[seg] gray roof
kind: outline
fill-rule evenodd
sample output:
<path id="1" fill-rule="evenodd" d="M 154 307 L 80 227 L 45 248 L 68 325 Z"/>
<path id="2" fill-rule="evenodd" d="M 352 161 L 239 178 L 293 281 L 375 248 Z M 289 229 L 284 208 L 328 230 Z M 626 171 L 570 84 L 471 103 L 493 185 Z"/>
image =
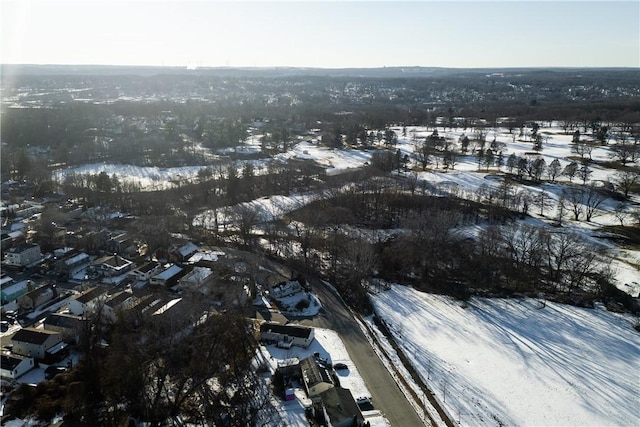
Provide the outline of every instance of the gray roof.
<path id="1" fill-rule="evenodd" d="M 105 303 L 105 305 L 115 309 L 129 299 L 133 297 L 133 294 L 129 292 L 123 291 L 120 292 L 112 295 Z"/>
<path id="2" fill-rule="evenodd" d="M 326 368 L 324 368 L 318 365 L 314 357 L 310 356 L 300 361 L 300 368 L 304 379 L 308 387 L 312 387 L 318 384 L 322 383 L 335 384 L 331 377 Z"/>
<path id="3" fill-rule="evenodd" d="M 14 355 L 1 354 L 0 359 L 0 365 L 4 369 L 12 371 L 14 369 L 22 362 L 25 358 Z"/>
<path id="4" fill-rule="evenodd" d="M 29 328 L 24 328 L 15 333 L 13 337 L 12 336 L 12 341 L 24 342 L 37 345 L 41 345 L 45 343 L 47 339 L 54 335 L 60 335 L 56 332 L 48 331 L 39 329 Z"/>
<path id="5" fill-rule="evenodd" d="M 80 317 L 67 314 L 53 313 L 45 318 L 44 323 L 45 328 L 48 326 L 52 326 L 70 329 L 76 329 L 80 327 L 86 320 Z"/>
<path id="6" fill-rule="evenodd" d="M 138 271 L 142 273 L 146 273 L 152 270 L 158 266 L 157 262 L 152 261 L 144 264 L 134 269 L 136 270 L 133 271 Z"/>
<path id="7" fill-rule="evenodd" d="M 353 420 L 354 417 L 361 422 L 364 421 L 362 414 L 350 391 L 341 387 L 334 387 L 319 394 L 326 411 L 333 425 L 338 425 L 346 420 Z"/>
<path id="8" fill-rule="evenodd" d="M 276 323 L 264 322 L 260 327 L 261 332 L 270 332 L 299 338 L 308 339 L 311 334 L 313 329 L 308 327 L 288 325 L 283 325 Z"/>
<path id="9" fill-rule="evenodd" d="M 90 289 L 75 297 L 75 300 L 83 304 L 87 303 L 97 298 L 106 293 L 105 289 L 101 287 L 95 287 Z"/>
<path id="10" fill-rule="evenodd" d="M 155 277 L 163 280 L 167 280 L 181 273 L 183 270 L 182 268 L 176 265 L 172 265 L 172 266 L 154 276 Z"/>

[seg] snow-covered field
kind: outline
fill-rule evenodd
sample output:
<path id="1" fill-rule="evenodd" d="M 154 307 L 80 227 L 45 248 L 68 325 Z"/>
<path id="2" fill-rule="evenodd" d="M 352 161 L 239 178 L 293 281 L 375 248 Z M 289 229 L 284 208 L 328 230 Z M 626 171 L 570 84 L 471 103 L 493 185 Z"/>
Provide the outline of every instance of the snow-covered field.
<path id="1" fill-rule="evenodd" d="M 381 293 L 373 298 L 376 309 L 422 377 L 455 421 L 468 426 L 636 426 L 640 425 L 640 334 L 632 328 L 636 318 L 612 313 L 601 307 L 586 309 L 547 302 L 544 307 L 536 300 L 474 298 L 466 304 L 447 297 L 422 293 L 407 287 L 394 285 L 390 291 Z"/>
<path id="2" fill-rule="evenodd" d="M 596 211 L 590 222 L 566 220 L 563 225 L 565 230 L 578 232 L 609 256 L 618 288 L 634 296 L 640 295 L 640 252 L 636 250 L 622 249 L 595 235 L 597 228 L 621 223 L 613 213 L 619 203 L 608 199 Z M 412 165 L 419 181 L 424 181 L 441 191 L 452 193 L 460 197 L 477 198 L 479 190 L 497 188 L 502 181 L 498 168 L 479 169 L 476 157 L 470 154 L 465 156 L 459 154 L 454 170 L 434 169 L 434 165 L 424 172 L 416 162 Z M 121 179 L 136 182 L 145 190 L 171 188 L 178 181 L 195 181 L 199 170 L 205 166 L 193 166 L 169 169 L 124 165 L 92 164 L 76 168 L 66 169 L 57 171 L 57 177 L 61 182 L 66 173 L 95 174 L 104 171 L 110 175 L 115 174 Z M 558 159 L 563 169 L 576 155 L 571 151 L 573 135 L 564 133 L 558 123 L 551 126 L 541 127 L 539 132 L 546 136 L 541 153 L 533 154 L 533 143 L 522 138 L 513 138 L 506 128 L 488 129 L 486 139 L 488 144 L 494 140 L 501 146 L 505 161 L 511 153 L 522 157 L 533 155 L 542 157 L 548 166 L 554 159 Z M 294 144 L 290 150 L 275 157 L 279 160 L 293 158 L 314 160 L 326 169 L 327 174 L 337 174 L 362 167 L 371 160 L 372 151 L 347 148 L 343 149 L 332 149 L 319 145 L 317 140 L 305 140 Z M 257 199 L 247 203 L 258 211 L 260 222 L 278 218 L 290 211 L 327 195 L 320 193 L 305 193 L 301 194 L 277 195 Z M 555 183 L 542 183 L 538 185 L 520 185 L 517 191 L 526 191 L 534 195 L 543 191 L 547 193 L 550 205 L 543 216 L 539 215 L 539 209 L 532 206 L 528 214 L 538 221 L 537 226 L 551 226 L 564 185 L 569 182 L 567 177 L 558 176 Z M 398 137 L 397 149 L 411 157 L 415 150 L 414 135 L 419 141 L 430 135 L 434 130 L 421 127 L 407 127 L 405 136 L 401 127 L 392 127 Z M 212 227 L 216 217 L 220 226 L 233 226 L 236 217 L 235 206 L 215 211 L 205 211 L 195 217 L 194 222 L 196 226 Z M 591 164 L 592 171 L 588 182 L 599 186 L 611 180 L 615 171 Z M 453 129 L 438 127 L 439 134 L 455 142 L 465 135 L 473 138 L 473 129 Z M 597 146 L 591 153 L 591 158 L 596 161 L 611 161 L 611 146 Z M 262 173 L 269 159 L 253 161 L 257 174 Z M 248 141 L 235 150 L 250 149 L 255 152 L 260 146 Z M 640 197 L 634 195 L 629 209 L 638 211 Z M 239 173 L 242 164 L 237 163 Z M 581 182 L 576 176 L 574 183 Z M 582 135 L 583 140 L 590 137 Z"/>

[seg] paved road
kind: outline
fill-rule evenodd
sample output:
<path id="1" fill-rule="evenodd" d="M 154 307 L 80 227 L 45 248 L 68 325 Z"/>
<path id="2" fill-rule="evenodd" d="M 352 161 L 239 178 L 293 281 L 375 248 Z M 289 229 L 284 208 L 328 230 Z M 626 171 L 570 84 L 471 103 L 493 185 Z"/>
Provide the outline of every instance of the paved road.
<path id="1" fill-rule="evenodd" d="M 364 380 L 373 399 L 374 407 L 382 412 L 393 427 L 416 427 L 424 424 L 397 385 L 395 381 L 372 348 L 359 326 L 341 300 L 325 285 L 320 282 L 314 282 L 311 286 L 320 299 L 324 309 L 319 315 L 310 320 L 305 320 L 299 323 L 333 330 L 337 332 L 343 341 L 351 359 L 355 364 Z"/>

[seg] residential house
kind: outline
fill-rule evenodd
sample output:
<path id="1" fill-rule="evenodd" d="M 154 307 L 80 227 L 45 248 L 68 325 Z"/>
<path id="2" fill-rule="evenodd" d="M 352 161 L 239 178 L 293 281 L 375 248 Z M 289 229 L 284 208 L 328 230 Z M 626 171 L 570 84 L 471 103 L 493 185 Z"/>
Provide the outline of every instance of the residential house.
<path id="1" fill-rule="evenodd" d="M 164 300 L 160 303 L 154 306 L 151 315 L 155 317 L 158 326 L 163 333 L 168 336 L 172 336 L 176 333 L 183 330 L 198 321 L 203 313 L 193 311 L 186 301 L 182 298 L 178 297 Z"/>
<path id="2" fill-rule="evenodd" d="M 55 265 L 56 271 L 65 275 L 68 277 L 72 277 L 79 272 L 84 269 L 90 266 L 92 263 L 91 257 L 87 254 L 83 252 L 79 253 L 72 252 L 62 257 Z"/>
<path id="3" fill-rule="evenodd" d="M 131 308 L 135 305 L 136 297 L 131 292 L 121 291 L 112 295 L 104 302 L 102 314 L 107 322 L 115 322 L 119 313 L 123 311 Z"/>
<path id="4" fill-rule="evenodd" d="M 44 319 L 43 326 L 45 330 L 50 331 L 57 332 L 61 335 L 64 342 L 78 344 L 81 336 L 88 320 L 81 317 L 62 313 L 52 313 Z"/>
<path id="5" fill-rule="evenodd" d="M 130 261 L 116 254 L 116 255 L 107 256 L 96 259 L 93 263 L 95 270 L 99 272 L 103 275 L 107 277 L 111 277 L 118 276 L 122 275 L 130 271 L 133 266 L 133 262 Z"/>
<path id="6" fill-rule="evenodd" d="M 75 243 L 75 247 L 82 250 L 86 251 L 90 253 L 95 253 L 101 250 L 106 249 L 107 243 L 107 234 L 103 231 L 87 231 L 82 234 L 76 234 L 72 236 Z"/>
<path id="7" fill-rule="evenodd" d="M 314 398 L 320 395 L 320 393 L 325 392 L 336 385 L 327 368 L 318 364 L 316 359 L 314 356 L 310 356 L 300 361 L 301 376 L 308 396 Z"/>
<path id="8" fill-rule="evenodd" d="M 62 342 L 62 336 L 57 332 L 40 329 L 30 328 L 23 328 L 16 332 L 11 339 L 13 347 L 12 352 L 17 355 L 32 357 L 36 359 L 45 359 L 47 351 L 51 349 Z"/>
<path id="9" fill-rule="evenodd" d="M 107 244 L 108 250 L 114 253 L 120 254 L 124 254 L 127 250 L 129 248 L 134 245 L 134 241 L 133 236 L 129 235 L 129 233 L 123 232 L 125 233 L 120 233 L 108 239 Z"/>
<path id="10" fill-rule="evenodd" d="M 15 283 L 12 278 L 8 277 L 9 280 L 3 277 L 3 281 L 0 291 L 0 300 L 3 305 L 10 303 L 17 300 L 21 296 L 27 293 L 31 284 L 31 280 L 25 280 Z"/>
<path id="11" fill-rule="evenodd" d="M 184 270 L 180 267 L 174 264 L 171 265 L 171 266 L 165 269 L 151 278 L 149 283 L 152 285 L 168 287 L 175 285 L 181 276 L 182 277 L 184 274 Z"/>
<path id="12" fill-rule="evenodd" d="M 127 233 L 121 233 L 110 238 L 107 242 L 107 247 L 109 251 L 120 255 L 128 259 L 134 260 L 140 256 L 144 256 L 148 249 L 147 245 L 139 239 Z"/>
<path id="13" fill-rule="evenodd" d="M 58 226 L 56 225 L 49 230 L 48 238 L 48 242 L 55 247 L 60 246 L 65 246 L 67 243 L 67 231 L 66 227 Z"/>
<path id="14" fill-rule="evenodd" d="M 2 232 L 0 235 L 0 250 L 5 251 L 12 247 L 14 243 L 14 240 L 10 233 Z"/>
<path id="15" fill-rule="evenodd" d="M 45 207 L 43 205 L 32 202 L 26 202 L 21 205 L 15 211 L 15 218 L 26 218 L 30 217 L 35 214 L 41 213 Z"/>
<path id="16" fill-rule="evenodd" d="M 292 280 L 294 281 L 289 281 L 281 282 L 271 288 L 270 295 L 275 298 L 283 298 L 297 293 L 302 291 L 302 287 L 297 280 Z"/>
<path id="17" fill-rule="evenodd" d="M 325 418 L 326 425 L 330 427 L 361 427 L 366 425 L 364 418 L 357 403 L 354 399 L 350 390 L 337 386 L 328 389 L 320 393 L 319 397 L 321 401 Z"/>
<path id="18" fill-rule="evenodd" d="M 295 325 L 283 325 L 272 322 L 266 322 L 260 325 L 260 339 L 266 341 L 272 341 L 278 343 L 279 346 L 288 348 L 292 345 L 306 348 L 314 341 L 314 329 L 310 327 L 299 326 Z"/>
<path id="19" fill-rule="evenodd" d="M 43 259 L 40 250 L 40 246 L 36 244 L 26 243 L 10 248 L 5 255 L 5 264 L 9 266 L 22 267 L 27 267 L 35 264 Z"/>
<path id="20" fill-rule="evenodd" d="M 22 222 L 14 222 L 9 225 L 1 227 L 1 249 L 5 251 L 14 246 L 24 243 L 24 239 L 27 229 L 26 225 Z"/>
<path id="21" fill-rule="evenodd" d="M 13 354 L 2 354 L 0 357 L 0 379 L 3 384 L 11 384 L 18 378 L 35 367 L 35 365 L 33 357 L 25 357 Z"/>
<path id="22" fill-rule="evenodd" d="M 0 289 L 3 289 L 15 283 L 16 283 L 13 278 L 7 275 L 6 273 L 2 272 L 0 278 Z"/>
<path id="23" fill-rule="evenodd" d="M 134 277 L 136 281 L 146 282 L 161 271 L 162 271 L 162 267 L 159 263 L 154 261 L 150 261 L 143 264 L 133 269 L 129 274 L 130 276 Z"/>
<path id="24" fill-rule="evenodd" d="M 179 262 L 185 262 L 198 251 L 198 246 L 191 242 L 187 242 L 187 243 L 181 246 L 170 251 L 170 255 L 174 261 Z"/>
<path id="25" fill-rule="evenodd" d="M 21 296 L 17 300 L 19 307 L 24 310 L 31 310 L 40 305 L 52 300 L 58 296 L 58 292 L 55 283 L 50 283 L 32 290 Z"/>
<path id="26" fill-rule="evenodd" d="M 194 267 L 191 272 L 188 273 L 177 281 L 178 285 L 181 289 L 200 294 L 207 295 L 210 293 L 210 285 L 212 285 L 214 277 L 213 272 L 210 268 L 202 267 Z"/>
<path id="27" fill-rule="evenodd" d="M 106 299 L 106 290 L 102 287 L 95 287 L 85 291 L 79 295 L 70 300 L 68 304 L 69 312 L 74 315 L 79 316 L 87 315 L 95 311 L 103 304 Z"/>

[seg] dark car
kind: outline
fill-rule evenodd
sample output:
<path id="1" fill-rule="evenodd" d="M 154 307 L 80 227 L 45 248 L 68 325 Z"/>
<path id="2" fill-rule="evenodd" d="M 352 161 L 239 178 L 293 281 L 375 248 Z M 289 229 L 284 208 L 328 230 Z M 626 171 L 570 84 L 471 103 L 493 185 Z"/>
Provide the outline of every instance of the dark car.
<path id="1" fill-rule="evenodd" d="M 348 369 L 348 366 L 346 364 L 342 363 L 337 363 L 333 365 L 334 370 L 344 370 Z"/>
<path id="2" fill-rule="evenodd" d="M 45 379 L 48 380 L 52 379 L 52 378 L 58 374 L 66 372 L 67 369 L 63 367 L 55 366 L 50 366 L 45 369 Z"/>

